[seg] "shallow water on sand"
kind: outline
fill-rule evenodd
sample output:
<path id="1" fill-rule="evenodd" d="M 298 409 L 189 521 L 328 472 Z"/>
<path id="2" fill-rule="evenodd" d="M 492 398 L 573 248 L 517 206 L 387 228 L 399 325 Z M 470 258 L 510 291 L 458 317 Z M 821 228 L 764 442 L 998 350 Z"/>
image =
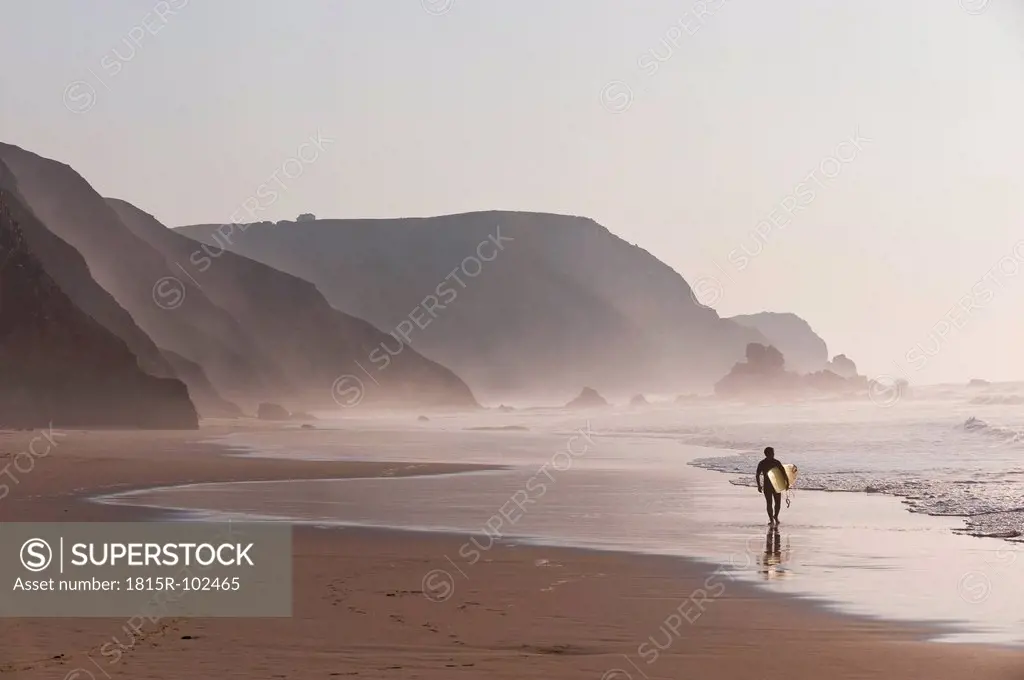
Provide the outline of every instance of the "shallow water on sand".
<path id="1" fill-rule="evenodd" d="M 1020 604 L 1024 589 L 1024 560 L 1017 555 L 1021 545 L 997 538 L 957 535 L 969 524 L 961 517 L 922 514 L 940 500 L 948 508 L 981 510 L 1010 497 L 1020 473 L 1017 442 L 960 426 L 968 417 L 947 402 L 916 402 L 886 411 L 866 404 L 796 406 L 785 409 L 740 409 L 718 405 L 584 414 L 542 411 L 439 417 L 421 423 L 399 418 L 322 421 L 316 430 L 232 435 L 225 442 L 250 455 L 397 461 L 394 470 L 425 462 L 480 463 L 503 466 L 501 470 L 450 475 L 372 479 L 214 484 L 152 490 L 111 497 L 110 502 L 292 519 L 322 524 L 351 524 L 466 533 L 468 537 L 457 554 L 437 557 L 454 579 L 466 577 L 496 540 L 525 539 L 533 542 L 685 556 L 719 564 L 775 592 L 816 599 L 845 612 L 903 620 L 950 624 L 935 637 L 951 641 L 1024 642 Z M 763 499 L 750 485 L 762 443 L 774 444 L 782 461 L 799 463 L 802 476 L 776 535 L 767 527 Z M 887 493 L 840 493 L 806 490 L 803 485 L 858 490 L 888 484 Z M 958 495 L 959 490 L 996 481 L 1003 487 L 997 494 Z M 527 430 L 478 430 L 517 424 Z M 917 513 L 908 512 L 905 496 L 912 496 Z M 723 472 L 743 473 L 734 485 Z M 998 422 L 999 413 L 985 413 L 987 422 Z"/>

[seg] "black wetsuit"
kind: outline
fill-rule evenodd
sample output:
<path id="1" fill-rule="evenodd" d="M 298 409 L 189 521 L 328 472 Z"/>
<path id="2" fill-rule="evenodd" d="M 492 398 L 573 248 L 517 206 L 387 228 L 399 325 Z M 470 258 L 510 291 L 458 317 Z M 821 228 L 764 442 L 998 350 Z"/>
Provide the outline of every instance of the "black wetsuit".
<path id="1" fill-rule="evenodd" d="M 763 487 L 763 491 L 766 501 L 766 506 L 769 518 L 777 520 L 781 505 L 781 493 L 775 491 L 773 486 L 767 475 L 770 470 L 777 467 L 785 476 L 785 470 L 782 464 L 779 460 L 772 458 L 764 458 L 759 462 L 756 472 L 756 477 L 760 485 L 762 475 L 764 475 Z"/>

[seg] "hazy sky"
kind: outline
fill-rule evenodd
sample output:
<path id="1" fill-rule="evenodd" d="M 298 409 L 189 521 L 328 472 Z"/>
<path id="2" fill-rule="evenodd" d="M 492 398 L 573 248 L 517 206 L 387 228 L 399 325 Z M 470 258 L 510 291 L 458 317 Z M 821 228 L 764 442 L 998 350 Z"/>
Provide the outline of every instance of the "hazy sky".
<path id="1" fill-rule="evenodd" d="M 171 225 L 227 220 L 260 184 L 275 178 L 288 189 L 257 218 L 277 220 L 310 210 L 321 217 L 423 216 L 484 209 L 549 211 L 590 216 L 677 269 L 724 315 L 764 310 L 798 312 L 827 340 L 831 351 L 848 353 L 868 375 L 903 374 L 913 382 L 1024 376 L 1024 241 L 1024 156 L 1024 4 L 1017 0 L 682 0 L 401 0 L 216 0 L 107 0 L 103 2 L 3 0 L 0 45 L 0 138 L 70 164 L 103 193 L 127 199 Z M 287 160 L 318 133 L 322 148 L 303 147 L 304 162 Z"/>

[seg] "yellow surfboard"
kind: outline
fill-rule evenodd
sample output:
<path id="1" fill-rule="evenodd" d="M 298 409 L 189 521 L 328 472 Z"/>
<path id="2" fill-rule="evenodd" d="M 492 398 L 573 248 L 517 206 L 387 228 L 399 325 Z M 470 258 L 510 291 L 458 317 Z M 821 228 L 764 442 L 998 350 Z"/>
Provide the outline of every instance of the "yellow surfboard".
<path id="1" fill-rule="evenodd" d="M 790 464 L 785 464 L 782 466 L 785 471 L 785 475 L 776 467 L 768 471 L 767 476 L 773 487 L 777 493 L 781 493 L 793 487 L 795 484 L 797 476 L 797 466 Z"/>

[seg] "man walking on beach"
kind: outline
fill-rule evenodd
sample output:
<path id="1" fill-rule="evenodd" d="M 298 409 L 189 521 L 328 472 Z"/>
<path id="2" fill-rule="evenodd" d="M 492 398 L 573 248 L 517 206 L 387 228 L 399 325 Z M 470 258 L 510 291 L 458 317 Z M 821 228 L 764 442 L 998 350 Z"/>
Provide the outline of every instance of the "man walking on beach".
<path id="1" fill-rule="evenodd" d="M 776 491 L 768 476 L 769 471 L 777 467 L 785 480 L 786 474 L 782 464 L 774 456 L 774 448 L 769 446 L 764 449 L 764 459 L 758 463 L 755 475 L 758 491 L 763 492 L 766 502 L 766 506 L 770 524 L 777 524 L 779 512 L 781 507 L 781 492 Z M 765 478 L 762 486 L 762 476 Z"/>

